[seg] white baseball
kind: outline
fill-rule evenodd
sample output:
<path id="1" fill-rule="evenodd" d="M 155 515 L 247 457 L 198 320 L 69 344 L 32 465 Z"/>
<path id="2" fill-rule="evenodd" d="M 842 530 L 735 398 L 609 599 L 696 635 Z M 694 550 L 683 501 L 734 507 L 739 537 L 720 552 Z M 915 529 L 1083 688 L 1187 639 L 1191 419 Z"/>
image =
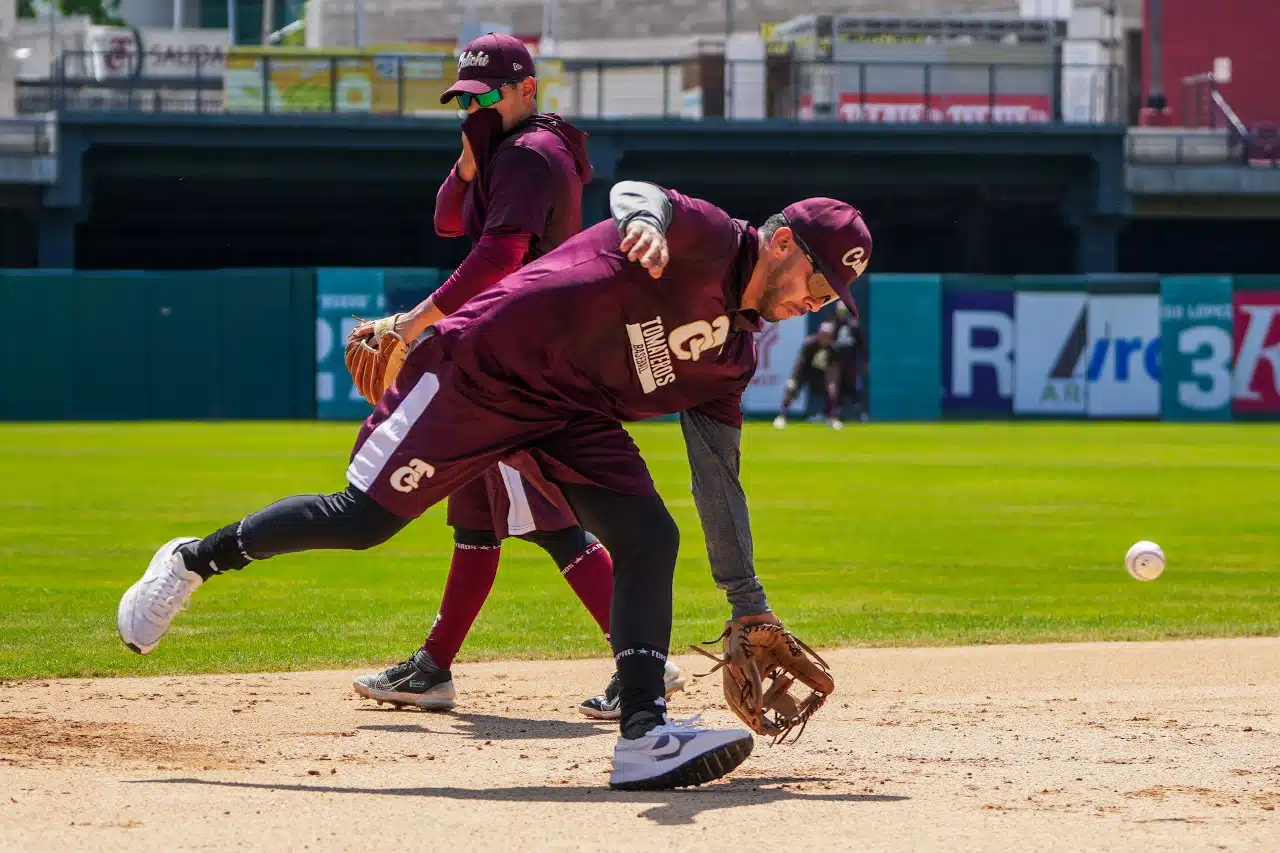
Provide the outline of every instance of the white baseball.
<path id="1" fill-rule="evenodd" d="M 1152 581 L 1159 577 L 1164 571 L 1166 562 L 1164 553 L 1160 546 L 1153 542 L 1144 540 L 1136 543 L 1130 547 L 1125 558 L 1125 566 L 1131 576 L 1140 581 Z"/>

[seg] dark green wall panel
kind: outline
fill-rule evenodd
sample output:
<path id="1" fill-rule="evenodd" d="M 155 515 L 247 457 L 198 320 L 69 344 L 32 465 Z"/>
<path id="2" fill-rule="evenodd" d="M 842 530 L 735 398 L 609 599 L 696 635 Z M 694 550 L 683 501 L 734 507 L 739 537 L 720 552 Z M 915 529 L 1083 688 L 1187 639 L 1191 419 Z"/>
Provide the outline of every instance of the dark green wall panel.
<path id="1" fill-rule="evenodd" d="M 151 283 L 146 273 L 114 272 L 81 272 L 74 276 L 74 338 L 71 343 L 79 350 L 68 391 L 74 397 L 74 417 L 89 420 L 110 420 L 146 417 L 150 409 L 148 374 L 149 368 L 148 326 L 151 309 Z"/>
<path id="2" fill-rule="evenodd" d="M 79 420 L 309 418 L 314 416 L 315 350 L 314 271 L 275 269 L 184 272 L 17 271 L 0 274 L 0 314 L 11 324 L 59 324 L 66 334 L 40 345 L 37 335 L 8 335 L 4 338 L 0 418 L 11 420 Z"/>
<path id="3" fill-rule="evenodd" d="M 4 360 L 0 368 L 0 417 L 13 420 L 64 419 L 75 417 L 75 397 L 68 388 L 74 381 L 78 349 L 72 322 L 75 310 L 75 295 L 72 275 L 66 272 L 30 270 L 0 272 L 0 314 L 10 331 L 0 337 L 0 352 Z M 41 334 L 41 327 L 56 325 L 65 330 L 57 339 Z"/>

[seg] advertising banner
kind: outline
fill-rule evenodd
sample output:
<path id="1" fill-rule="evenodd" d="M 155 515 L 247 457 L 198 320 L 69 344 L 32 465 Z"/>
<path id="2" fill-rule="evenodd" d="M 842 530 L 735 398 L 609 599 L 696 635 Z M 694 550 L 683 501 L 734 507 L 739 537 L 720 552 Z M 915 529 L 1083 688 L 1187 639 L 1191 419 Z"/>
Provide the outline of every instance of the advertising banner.
<path id="1" fill-rule="evenodd" d="M 1012 413 L 1014 392 L 1014 293 L 1010 291 L 944 291 L 942 295 L 943 317 L 942 379 L 944 412 Z"/>
<path id="2" fill-rule="evenodd" d="M 1086 413 L 1092 417 L 1157 417 L 1160 413 L 1161 399 L 1160 376 L 1160 299 L 1154 295 L 1123 295 L 1119 296 L 1089 296 L 1087 310 L 1088 346 L 1085 366 L 1086 390 Z"/>
<path id="3" fill-rule="evenodd" d="M 1235 366 L 1233 397 L 1233 410 L 1238 413 L 1259 413 L 1280 414 L 1280 291 L 1236 291 L 1234 295 L 1234 320 Z"/>
<path id="4" fill-rule="evenodd" d="M 228 111 L 267 112 L 342 112 L 421 116 L 456 116 L 456 103 L 441 104 L 438 99 L 456 77 L 456 60 L 452 53 L 420 53 L 383 50 L 315 50 L 303 48 L 273 48 L 235 47 L 226 56 L 225 98 Z M 556 59 L 537 59 L 540 109 L 552 113 L 562 108 L 566 94 L 563 63 Z"/>
<path id="5" fill-rule="evenodd" d="M 778 413 L 783 399 L 785 382 L 790 376 L 806 334 L 805 318 L 799 317 L 776 323 L 766 323 L 761 333 L 756 336 L 757 370 L 743 396 L 742 409 L 747 416 L 773 416 Z M 790 412 L 798 415 L 804 411 L 807 392 L 803 392 L 793 403 Z"/>
<path id="6" fill-rule="evenodd" d="M 455 63 L 451 55 L 407 55 L 341 50 L 316 51 L 303 48 L 264 48 L 236 47 L 228 53 L 225 79 L 226 107 L 229 111 L 274 112 L 345 112 L 418 115 L 426 113 L 453 115 L 457 107 L 439 104 L 439 97 L 454 78 Z"/>
<path id="7" fill-rule="evenodd" d="M 1232 333 L 1232 283 L 1230 277 L 1175 277 L 1163 279 L 1161 289 L 1161 339 L 1162 417 L 1171 421 L 1206 421 L 1231 420 L 1231 407 L 1233 338 Z"/>
<path id="8" fill-rule="evenodd" d="M 347 336 L 357 323 L 353 315 L 375 319 L 386 314 L 383 271 L 375 269 L 319 269 L 316 275 L 317 324 L 316 329 L 316 412 L 319 419 L 366 419 L 373 409 L 355 388 L 345 365 L 345 343 Z"/>
<path id="9" fill-rule="evenodd" d="M 1048 123 L 1051 119 L 1050 102 L 1047 96 L 1034 94 L 1022 95 L 997 94 L 993 97 L 987 93 L 957 94 L 931 93 L 927 99 L 923 93 L 847 92 L 840 92 L 837 116 L 841 121 L 883 123 L 985 123 L 1013 124 Z M 813 96 L 805 95 L 800 100 L 800 118 L 814 119 Z"/>
<path id="10" fill-rule="evenodd" d="M 1085 415 L 1086 351 L 1089 342 L 1088 299 L 1085 293 L 1057 293 L 1019 292 L 1015 295 L 1015 376 L 1013 409 L 1018 414 L 1054 415 Z"/>
<path id="11" fill-rule="evenodd" d="M 223 75 L 231 39 L 229 29 L 188 28 L 184 29 L 89 26 L 86 46 L 91 58 L 93 78 L 101 80 L 127 78 L 188 77 L 219 78 Z"/>

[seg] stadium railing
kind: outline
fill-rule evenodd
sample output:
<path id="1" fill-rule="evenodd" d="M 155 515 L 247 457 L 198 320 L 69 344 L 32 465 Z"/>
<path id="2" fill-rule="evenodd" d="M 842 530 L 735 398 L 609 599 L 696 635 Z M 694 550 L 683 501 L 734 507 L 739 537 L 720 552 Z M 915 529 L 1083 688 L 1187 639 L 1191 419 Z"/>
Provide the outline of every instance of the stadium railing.
<path id="1" fill-rule="evenodd" d="M 1280 168 L 1280 124 L 1273 122 L 1262 122 L 1249 127 L 1242 121 L 1223 95 L 1213 73 L 1204 73 L 1183 78 L 1182 123 L 1187 128 L 1204 128 L 1224 134 L 1230 147 L 1230 162 L 1257 167 Z"/>
<path id="2" fill-rule="evenodd" d="M 729 118 L 768 118 L 870 122 L 988 123 L 1125 123 L 1129 105 L 1123 66 L 1012 62 L 864 62 L 739 60 L 705 57 L 654 60 L 570 59 L 557 60 L 557 110 L 570 117 Z M 431 102 L 430 91 L 441 92 L 452 69 L 438 57 L 386 54 L 364 56 L 315 54 L 305 57 L 267 54 L 244 58 L 251 70 L 227 71 L 225 61 L 193 61 L 188 76 L 151 77 L 134 73 L 136 58 L 118 56 L 115 76 L 97 74 L 100 56 L 90 51 L 64 51 L 50 80 L 18 80 L 19 112 L 66 110 L 220 113 L 245 112 L 273 115 L 365 113 L 390 116 L 453 117 L 454 111 Z M 373 94 L 349 98 L 361 86 Z M 428 61 L 436 67 L 432 75 L 421 73 Z M 759 94 L 742 98 L 747 87 Z"/>
<path id="3" fill-rule="evenodd" d="M 0 118 L 0 156 L 28 155 L 35 156 L 44 156 L 56 153 L 57 124 L 50 115 L 20 115 L 11 117 Z"/>

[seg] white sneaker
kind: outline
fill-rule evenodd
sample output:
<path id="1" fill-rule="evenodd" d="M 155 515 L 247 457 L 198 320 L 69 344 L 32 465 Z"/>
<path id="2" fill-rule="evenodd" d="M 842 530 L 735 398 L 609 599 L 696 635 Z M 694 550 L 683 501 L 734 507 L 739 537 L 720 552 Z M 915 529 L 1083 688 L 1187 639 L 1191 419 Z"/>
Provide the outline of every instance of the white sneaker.
<path id="1" fill-rule="evenodd" d="M 673 722 L 669 719 L 640 738 L 631 740 L 620 737 L 616 742 L 610 788 L 622 790 L 665 790 L 702 784 L 720 778 L 742 764 L 752 752 L 755 738 L 746 729 L 714 730 L 697 727 L 696 717 L 686 721 Z"/>
<path id="2" fill-rule="evenodd" d="M 785 417 L 780 415 L 775 418 L 773 422 L 773 426 L 778 429 L 784 429 L 787 425 L 787 421 Z"/>
<path id="3" fill-rule="evenodd" d="M 579 707 L 581 713 L 594 719 L 607 720 L 616 720 L 621 718 L 620 703 L 620 681 L 616 671 L 606 688 L 605 693 L 585 700 Z M 687 683 L 687 679 L 675 663 L 669 660 L 664 665 L 664 680 L 665 696 L 668 700 L 677 692 L 684 689 Z"/>
<path id="4" fill-rule="evenodd" d="M 830 428 L 834 430 L 842 430 L 844 425 L 840 419 L 831 419 L 829 422 Z"/>
<path id="5" fill-rule="evenodd" d="M 675 693 L 684 689 L 687 683 L 687 678 L 676 664 L 668 659 L 664 665 L 664 679 L 665 697 L 669 700 Z"/>
<path id="6" fill-rule="evenodd" d="M 153 650 L 168 630 L 177 613 L 184 609 L 192 593 L 203 581 L 199 575 L 187 569 L 177 548 L 188 543 L 201 541 L 193 537 L 181 537 L 169 541 L 156 552 L 142 578 L 126 591 L 118 607 L 117 623 L 120 636 L 125 645 L 139 654 L 146 654 Z"/>

